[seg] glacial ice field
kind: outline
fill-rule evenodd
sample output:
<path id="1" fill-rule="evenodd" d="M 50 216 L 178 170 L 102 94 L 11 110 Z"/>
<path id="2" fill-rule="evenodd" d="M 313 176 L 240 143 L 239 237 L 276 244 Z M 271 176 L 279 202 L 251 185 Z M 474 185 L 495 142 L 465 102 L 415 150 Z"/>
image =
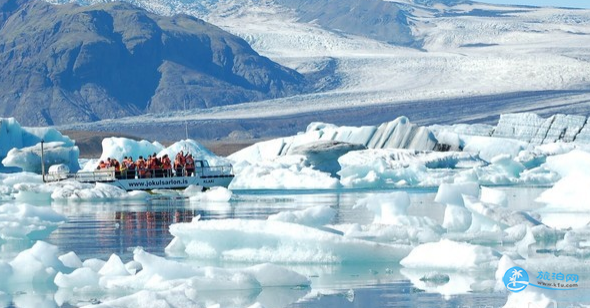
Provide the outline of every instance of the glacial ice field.
<path id="1" fill-rule="evenodd" d="M 520 112 L 534 112 L 547 116 L 557 113 L 585 114 L 589 111 L 588 77 L 589 63 L 588 58 L 590 10 L 496 5 L 475 2 L 429 1 L 433 5 L 422 5 L 423 1 L 401 0 L 392 1 L 408 18 L 407 22 L 418 47 L 394 45 L 365 37 L 323 27 L 318 23 L 301 21 L 296 11 L 273 1 L 239 0 L 184 1 L 161 0 L 126 0 L 158 14 L 168 15 L 186 13 L 203 19 L 245 40 L 260 54 L 303 74 L 327 74 L 324 87 L 312 92 L 277 99 L 204 109 L 173 112 L 89 123 L 73 123 L 62 128 L 73 129 L 115 131 L 133 130 L 146 137 L 153 133 L 153 126 L 181 126 L 190 122 L 191 134 L 225 139 L 231 131 L 248 132 L 261 138 L 289 135 L 301 130 L 310 122 L 319 120 L 344 125 L 374 125 L 404 114 L 418 124 L 488 123 L 495 122 L 500 114 Z M 52 3 L 75 2 L 86 5 L 104 0 L 48 0 Z M 292 125 L 283 125 L 285 119 L 293 120 Z M 185 131 L 172 128 L 171 133 Z"/>
<path id="2" fill-rule="evenodd" d="M 194 186 L 186 189 L 126 192 L 106 184 L 84 184 L 69 180 L 56 183 L 43 183 L 40 173 L 40 140 L 46 141 L 45 155 L 47 164 L 68 164 L 71 170 L 94 170 L 98 160 L 80 160 L 75 142 L 53 129 L 33 129 L 20 126 L 14 119 L 1 119 L 0 144 L 3 168 L 0 186 L 0 307 L 386 307 L 583 307 L 590 303 L 588 262 L 590 157 L 585 116 L 557 115 L 545 119 L 533 114 L 504 114 L 497 125 L 416 126 L 403 116 L 377 126 L 347 127 L 312 122 L 305 132 L 252 145 L 227 157 L 218 157 L 194 140 L 183 140 L 166 147 L 159 143 L 106 137 L 101 158 L 171 153 L 183 150 L 214 162 L 232 162 L 236 176 L 229 188 L 215 187 L 203 192 Z M 507 290 L 503 278 L 517 265 L 529 278 L 528 288 L 515 294 Z M 568 289 L 543 289 L 539 283 L 566 283 Z"/>

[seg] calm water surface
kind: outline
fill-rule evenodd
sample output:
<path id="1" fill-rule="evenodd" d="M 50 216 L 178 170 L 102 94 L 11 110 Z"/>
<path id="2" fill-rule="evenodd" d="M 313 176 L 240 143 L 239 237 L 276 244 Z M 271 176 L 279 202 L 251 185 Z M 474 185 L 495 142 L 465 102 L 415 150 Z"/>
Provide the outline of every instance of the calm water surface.
<path id="1" fill-rule="evenodd" d="M 168 231 L 169 224 L 190 221 L 197 216 L 207 220 L 234 218 L 249 219 L 264 219 L 270 215 L 287 210 L 298 210 L 317 205 L 328 205 L 339 210 L 335 223 L 370 223 L 373 215 L 364 209 L 353 208 L 357 200 L 371 194 L 387 193 L 391 191 L 235 191 L 231 202 L 193 202 L 177 197 L 160 197 L 147 202 L 129 204 L 120 202 L 51 204 L 54 210 L 67 216 L 67 221 L 44 240 L 57 246 L 62 253 L 73 251 L 83 260 L 91 258 L 108 259 L 112 253 L 119 255 L 124 262 L 132 260 L 135 247 L 142 247 L 145 251 L 162 256 L 166 256 L 164 249 L 173 240 Z M 394 264 L 380 264 L 354 265 L 308 265 L 286 266 L 310 277 L 312 281 L 312 290 L 265 289 L 248 295 L 246 291 L 233 294 L 211 292 L 204 295 L 223 304 L 223 298 L 240 298 L 243 306 L 249 306 L 248 299 L 268 298 L 267 307 L 472 307 L 502 307 L 506 302 L 506 294 L 488 292 L 444 295 L 439 293 L 427 292 L 415 285 L 417 275 Z M 442 223 L 445 207 L 434 202 L 435 190 L 409 190 L 412 202 L 409 211 L 411 215 L 428 216 Z M 530 188 L 502 188 L 508 192 L 511 206 L 523 209 L 530 209 L 540 207 L 533 201 L 542 190 Z M 0 259 L 9 260 L 32 243 L 6 243 L 0 252 Z M 494 272 L 458 275 L 457 280 L 468 283 L 493 278 Z M 9 306 L 26 307 L 14 299 Z M 237 265 L 213 264 L 230 267 Z M 233 307 L 227 303 L 221 307 Z M 196 262 L 188 259 L 181 262 Z M 233 305 L 240 307 L 234 299 Z"/>

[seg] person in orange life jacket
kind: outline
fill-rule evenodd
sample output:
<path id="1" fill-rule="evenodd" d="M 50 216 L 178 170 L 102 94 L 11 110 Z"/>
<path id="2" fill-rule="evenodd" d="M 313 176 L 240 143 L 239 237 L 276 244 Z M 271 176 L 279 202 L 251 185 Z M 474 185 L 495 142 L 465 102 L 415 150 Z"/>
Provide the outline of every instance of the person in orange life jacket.
<path id="1" fill-rule="evenodd" d="M 136 166 L 138 171 L 139 177 L 140 178 L 145 178 L 146 174 L 146 162 L 143 158 L 143 156 L 139 156 L 139 158 L 136 162 Z"/>
<path id="2" fill-rule="evenodd" d="M 135 178 L 136 174 L 136 165 L 131 156 L 129 156 L 125 162 L 126 167 L 128 171 L 127 172 L 127 177 L 130 178 Z"/>
<path id="3" fill-rule="evenodd" d="M 158 167 L 161 166 L 161 159 L 156 156 L 158 155 L 154 152 L 152 155 L 152 156 L 155 160 L 155 162 Z"/>
<path id="4" fill-rule="evenodd" d="M 147 177 L 148 178 L 153 176 L 153 170 L 151 167 L 152 159 L 151 155 L 147 155 L 149 156 L 145 159 L 145 170 L 146 168 L 145 177 Z"/>
<path id="5" fill-rule="evenodd" d="M 106 165 L 104 161 L 102 159 L 99 163 L 98 168 L 97 166 L 97 170 L 105 169 L 106 167 Z"/>
<path id="6" fill-rule="evenodd" d="M 181 176 L 183 175 L 183 171 L 185 164 L 185 159 L 183 151 L 180 151 L 176 156 L 175 158 L 174 167 L 176 171 L 176 176 Z"/>
<path id="7" fill-rule="evenodd" d="M 158 170 L 160 167 L 157 162 L 157 157 L 155 156 L 150 155 L 148 158 L 147 163 L 147 167 L 152 177 L 157 177 L 158 175 Z"/>
<path id="8" fill-rule="evenodd" d="M 192 176 L 194 172 L 195 168 L 195 163 L 191 153 L 189 153 L 186 157 L 185 162 L 185 167 L 187 174 L 187 176 Z"/>
<path id="9" fill-rule="evenodd" d="M 120 163 L 114 158 L 112 158 L 110 162 L 110 167 L 113 168 L 114 168 L 116 178 L 120 178 L 121 173 L 120 172 L 121 168 L 120 167 Z"/>
<path id="10" fill-rule="evenodd" d="M 166 153 L 162 158 L 161 160 L 162 168 L 164 171 L 164 176 L 169 177 L 171 176 L 172 164 L 170 159 L 168 155 Z"/>

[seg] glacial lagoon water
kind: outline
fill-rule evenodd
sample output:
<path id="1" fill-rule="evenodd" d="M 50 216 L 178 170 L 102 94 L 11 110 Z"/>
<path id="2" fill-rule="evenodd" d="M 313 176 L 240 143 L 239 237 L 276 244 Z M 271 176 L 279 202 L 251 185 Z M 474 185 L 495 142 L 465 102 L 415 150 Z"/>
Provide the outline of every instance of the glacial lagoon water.
<path id="1" fill-rule="evenodd" d="M 165 248 L 173 238 L 168 231 L 169 225 L 180 222 L 188 222 L 199 215 L 201 220 L 211 220 L 232 218 L 243 219 L 264 219 L 270 215 L 283 211 L 298 210 L 319 205 L 327 205 L 338 210 L 335 223 L 371 223 L 373 214 L 365 210 L 354 207 L 356 201 L 370 194 L 383 194 L 392 192 L 383 190 L 327 191 L 249 190 L 235 192 L 230 202 L 190 201 L 177 196 L 155 197 L 147 202 L 104 202 L 52 203 L 51 207 L 57 212 L 66 216 L 68 220 L 42 240 L 59 247 L 60 253 L 74 252 L 83 260 L 91 258 L 108 259 L 111 254 L 117 254 L 125 262 L 132 260 L 134 248 L 139 247 L 152 254 L 167 257 Z M 266 288 L 261 290 L 231 291 L 211 291 L 202 293 L 203 300 L 218 303 L 223 307 L 247 307 L 258 301 L 268 308 L 291 307 L 482 307 L 503 307 L 508 294 L 486 290 L 475 292 L 461 292 L 460 286 L 494 278 L 494 272 L 473 272 L 451 275 L 448 283 L 442 282 L 426 290 L 419 283 L 420 274 L 400 267 L 395 261 L 391 263 L 332 265 L 283 265 L 311 278 L 311 288 Z M 442 223 L 444 206 L 433 201 L 437 190 L 423 189 L 411 189 L 409 215 L 426 216 Z M 29 290 L 3 295 L 9 307 L 40 307 L 60 307 L 50 303 L 54 290 Z M 534 200 L 544 189 L 537 188 L 508 187 L 499 189 L 506 191 L 511 206 L 520 209 L 534 209 L 540 207 Z M 32 246 L 33 241 L 10 241 L 0 245 L 0 260 L 8 261 L 15 257 L 19 252 Z M 212 265 L 222 267 L 244 267 L 252 264 L 216 263 L 212 264 L 180 257 L 173 257 L 179 261 L 199 265 Z M 62 307 L 76 306 L 83 302 L 92 303 L 101 302 L 101 298 L 93 294 L 78 295 L 77 303 L 64 303 Z M 573 302 L 580 299 L 564 296 L 565 300 Z"/>

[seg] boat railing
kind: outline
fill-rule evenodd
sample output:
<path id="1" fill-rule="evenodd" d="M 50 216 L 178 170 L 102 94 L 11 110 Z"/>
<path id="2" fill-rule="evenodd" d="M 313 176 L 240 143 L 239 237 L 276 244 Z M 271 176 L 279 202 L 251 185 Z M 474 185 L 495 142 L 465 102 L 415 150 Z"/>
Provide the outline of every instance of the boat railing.
<path id="1" fill-rule="evenodd" d="M 117 179 L 116 175 L 115 168 L 109 168 L 105 169 L 90 171 L 80 171 L 73 175 L 74 179 L 81 182 L 105 182 L 114 181 Z"/>
<path id="2" fill-rule="evenodd" d="M 233 175 L 233 165 L 222 165 L 220 166 L 198 166 L 193 170 L 184 168 L 174 169 L 164 169 L 160 168 L 152 169 L 140 169 L 116 171 L 114 168 L 110 168 L 91 171 L 81 171 L 75 174 L 68 176 L 82 182 L 105 182 L 123 179 L 161 178 L 164 177 L 190 177 L 194 176 L 215 177 Z"/>
<path id="3" fill-rule="evenodd" d="M 204 176 L 216 176 L 229 175 L 233 174 L 233 167 L 230 165 L 223 165 L 219 166 L 211 166 L 197 167 L 195 170 L 197 174 L 201 174 Z"/>
<path id="4" fill-rule="evenodd" d="M 49 182 L 59 181 L 67 179 L 73 179 L 82 182 L 110 182 L 123 179 L 163 178 L 164 177 L 191 177 L 195 176 L 210 177 L 216 177 L 229 176 L 233 175 L 233 166 L 231 165 L 210 166 L 206 165 L 197 165 L 194 170 L 183 168 L 166 170 L 161 168 L 153 169 L 143 169 L 125 170 L 117 171 L 114 167 L 90 171 L 80 171 L 74 174 L 66 173 L 49 173 L 45 175 L 45 180 Z"/>

